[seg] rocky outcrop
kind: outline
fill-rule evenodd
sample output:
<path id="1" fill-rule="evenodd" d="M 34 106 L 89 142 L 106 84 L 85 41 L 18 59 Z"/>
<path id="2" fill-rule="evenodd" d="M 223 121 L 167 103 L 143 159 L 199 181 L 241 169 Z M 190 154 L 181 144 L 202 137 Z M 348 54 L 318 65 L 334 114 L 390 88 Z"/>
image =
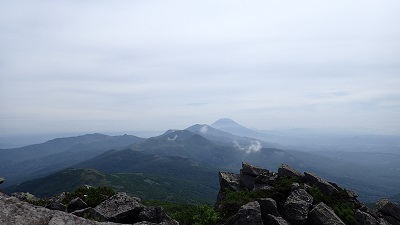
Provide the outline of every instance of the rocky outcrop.
<path id="1" fill-rule="evenodd" d="M 107 220 L 107 218 L 95 209 L 90 207 L 89 208 L 81 209 L 82 210 L 77 210 L 71 213 L 74 215 L 88 219 L 97 221 L 102 222 L 108 221 Z"/>
<path id="2" fill-rule="evenodd" d="M 259 198 L 261 199 L 257 199 L 257 201 L 259 204 L 263 213 L 265 214 L 262 214 L 266 216 L 269 214 L 275 216 L 280 216 L 278 212 L 277 205 L 275 200 L 271 198 Z"/>
<path id="3" fill-rule="evenodd" d="M 367 213 L 360 210 L 357 210 L 355 214 L 356 221 L 356 225 L 376 225 L 378 224 L 376 219 L 371 215 Z"/>
<path id="4" fill-rule="evenodd" d="M 389 222 L 393 224 L 400 224 L 400 208 L 395 204 L 390 201 L 391 200 L 385 199 L 379 200 L 376 204 L 379 212 L 383 214 L 384 218 Z"/>
<path id="5" fill-rule="evenodd" d="M 175 220 L 171 219 L 160 207 L 147 207 L 141 204 L 139 198 L 131 197 L 124 193 L 118 193 L 104 201 L 94 208 L 89 207 L 82 199 L 78 198 L 71 200 L 67 207 L 69 213 L 38 206 L 34 206 L 15 197 L 10 197 L 0 193 L 0 224 L 41 224 L 45 225 L 50 224 L 102 224 L 113 224 L 117 223 L 132 224 L 152 224 L 175 225 L 179 224 Z M 53 200 L 45 207 L 49 207 L 49 204 L 61 203 L 66 194 L 64 194 L 51 198 Z M 29 200 L 26 193 L 19 193 L 15 195 L 25 200 Z M 100 223 L 107 221 L 107 223 Z"/>
<path id="6" fill-rule="evenodd" d="M 240 175 L 235 174 L 233 173 L 223 172 L 219 172 L 219 179 L 221 190 L 225 191 L 226 190 L 228 189 L 234 191 L 239 191 L 241 190 L 240 179 Z"/>
<path id="7" fill-rule="evenodd" d="M 219 172 L 224 179 L 220 179 L 221 185 L 216 205 L 216 209 L 231 216 L 226 224 L 259 224 L 258 218 L 262 218 L 263 224 L 292 225 L 339 225 L 346 224 L 387 225 L 385 224 L 395 225 L 400 224 L 400 211 L 397 205 L 387 200 L 383 200 L 379 202 L 377 211 L 368 208 L 360 203 L 357 199 L 358 195 L 353 191 L 342 188 L 335 183 L 329 182 L 318 176 L 312 173 L 305 172 L 304 175 L 285 164 L 280 165 L 278 174 L 247 163 L 243 163 L 239 174 Z M 224 199 L 227 189 L 230 192 L 239 192 L 237 195 L 230 193 L 230 200 L 224 205 Z M 247 212 L 250 216 L 251 221 L 247 221 L 245 215 Z M 235 204 L 235 199 L 231 198 L 238 198 Z M 253 200 L 251 196 L 256 196 Z"/>
<path id="8" fill-rule="evenodd" d="M 243 162 L 242 165 L 242 169 L 240 170 L 240 174 L 247 175 L 254 177 L 256 177 L 262 175 L 268 175 L 269 173 L 269 171 L 260 167 L 251 165 L 245 162 Z"/>
<path id="9" fill-rule="evenodd" d="M 4 183 L 5 179 L 2 177 L 0 177 L 0 184 Z"/>
<path id="10" fill-rule="evenodd" d="M 74 211 L 88 208 L 88 205 L 80 198 L 78 197 L 74 199 L 69 202 L 67 208 L 67 212 L 74 212 Z"/>
<path id="11" fill-rule="evenodd" d="M 110 225 L 115 224 L 110 222 L 104 223 L 89 220 L 67 213 L 48 209 L 43 207 L 35 206 L 20 200 L 14 197 L 9 197 L 4 195 L 0 195 L 0 224 L 9 224 L 30 225 L 34 224 L 49 225 L 65 225 L 69 224 L 82 225 Z"/>
<path id="12" fill-rule="evenodd" d="M 263 219 L 264 225 L 290 225 L 284 218 L 268 214 L 265 221 Z"/>
<path id="13" fill-rule="evenodd" d="M 283 214 L 285 218 L 290 224 L 295 225 L 305 225 L 308 217 L 309 209 L 312 205 L 313 199 L 314 198 L 303 189 L 298 189 L 293 191 L 292 191 L 285 203 L 283 209 Z"/>
<path id="14" fill-rule="evenodd" d="M 338 192 L 337 188 L 336 188 L 331 184 L 325 180 L 316 175 L 312 173 L 305 172 L 305 180 L 319 188 L 325 195 L 333 195 L 333 194 Z"/>
<path id="15" fill-rule="evenodd" d="M 258 202 L 254 201 L 246 204 L 241 207 L 237 213 L 224 224 L 225 225 L 241 225 L 245 224 L 250 225 L 263 225 L 261 214 L 261 210 L 260 206 Z"/>
<path id="16" fill-rule="evenodd" d="M 285 177 L 286 176 L 291 177 L 295 177 L 301 180 L 304 178 L 304 174 L 301 173 L 292 168 L 288 165 L 287 164 L 283 164 L 279 167 L 278 171 L 278 175 L 281 177 Z"/>
<path id="17" fill-rule="evenodd" d="M 341 220 L 334 212 L 330 207 L 325 204 L 326 203 L 321 202 L 314 206 L 314 207 L 310 212 L 310 220 L 309 224 L 312 225 L 346 225 Z"/>

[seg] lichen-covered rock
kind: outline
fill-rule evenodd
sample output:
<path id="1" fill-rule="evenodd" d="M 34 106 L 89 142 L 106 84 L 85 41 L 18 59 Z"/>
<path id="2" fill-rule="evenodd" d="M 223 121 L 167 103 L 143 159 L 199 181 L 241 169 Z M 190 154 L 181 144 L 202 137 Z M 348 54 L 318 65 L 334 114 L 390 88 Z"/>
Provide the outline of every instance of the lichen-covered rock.
<path id="1" fill-rule="evenodd" d="M 234 191 L 240 191 L 241 189 L 240 179 L 240 175 L 232 173 L 226 172 L 219 172 L 219 181 L 221 190 L 226 190 L 228 189 Z"/>
<path id="2" fill-rule="evenodd" d="M 263 225 L 260 206 L 258 202 L 254 201 L 246 204 L 241 207 L 238 212 L 225 223 L 225 225 L 244 225 L 242 224 L 251 225 Z"/>
<path id="3" fill-rule="evenodd" d="M 131 223 L 140 222 L 139 214 L 144 208 L 144 206 L 138 202 L 135 198 L 131 197 L 125 193 L 118 193 L 113 196 L 103 202 L 94 208 L 105 217 L 106 217 L 108 221 L 120 223 Z"/>
<path id="4" fill-rule="evenodd" d="M 371 215 L 368 213 L 364 212 L 360 210 L 357 210 L 355 214 L 356 224 L 357 225 L 376 225 L 378 224 L 376 219 Z"/>
<path id="5" fill-rule="evenodd" d="M 256 166 L 250 164 L 245 162 L 242 162 L 242 169 L 240 171 L 241 174 L 247 175 L 255 177 L 262 175 L 268 175 L 269 173 L 270 172 L 266 169 Z"/>
<path id="6" fill-rule="evenodd" d="M 312 204 L 314 198 L 303 189 L 299 189 L 291 192 L 291 193 L 284 203 L 283 211 L 283 215 L 284 217 L 290 224 L 295 225 L 305 225 L 308 217 L 309 209 Z"/>
<path id="7" fill-rule="evenodd" d="M 87 203 L 82 200 L 82 199 L 78 197 L 74 199 L 69 202 L 67 206 L 67 212 L 74 212 L 74 211 L 83 209 L 88 208 L 88 207 Z"/>
<path id="8" fill-rule="evenodd" d="M 53 225 L 112 225 L 115 223 L 104 223 L 93 221 L 78 217 L 74 215 L 59 211 L 53 210 L 38 206 L 35 206 L 20 200 L 14 197 L 8 197 L 4 195 L 0 195 L 0 224 L 8 225 L 9 224 L 30 225 L 34 224 Z"/>
<path id="9" fill-rule="evenodd" d="M 305 180 L 309 182 L 317 187 L 326 195 L 331 195 L 338 192 L 338 190 L 331 184 L 325 180 L 316 175 L 312 173 L 305 172 Z"/>
<path id="10" fill-rule="evenodd" d="M 292 168 L 289 165 L 285 164 L 281 164 L 281 165 L 278 170 L 278 176 L 281 177 L 295 177 L 301 180 L 304 178 L 304 174 L 303 174 Z"/>
<path id="11" fill-rule="evenodd" d="M 390 216 L 397 220 L 399 223 L 400 225 L 400 208 L 394 203 L 387 199 L 382 199 L 376 203 L 379 212 L 380 212 L 385 215 Z"/>
<path id="12" fill-rule="evenodd" d="M 284 218 L 277 216 L 273 216 L 275 215 L 268 214 L 267 216 L 266 214 L 266 219 L 267 220 L 263 221 L 264 223 L 264 225 L 290 225 L 289 222 L 287 222 Z"/>
<path id="13" fill-rule="evenodd" d="M 341 220 L 334 212 L 331 208 L 324 203 L 322 202 L 321 202 L 314 206 L 314 208 L 310 211 L 309 216 L 309 224 L 312 225 L 346 225 Z"/>
<path id="14" fill-rule="evenodd" d="M 26 193 L 24 192 L 14 192 L 16 193 L 12 193 L 11 196 L 16 198 L 22 201 L 28 202 L 29 201 L 37 201 L 38 199 L 37 197 L 32 194 L 31 194 L 27 192 Z"/>

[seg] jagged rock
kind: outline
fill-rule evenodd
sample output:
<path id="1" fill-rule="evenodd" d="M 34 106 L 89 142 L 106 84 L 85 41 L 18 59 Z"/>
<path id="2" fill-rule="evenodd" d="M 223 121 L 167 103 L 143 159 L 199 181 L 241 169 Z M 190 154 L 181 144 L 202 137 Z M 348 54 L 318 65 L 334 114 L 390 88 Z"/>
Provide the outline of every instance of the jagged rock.
<path id="1" fill-rule="evenodd" d="M 167 225 L 178 225 L 180 224 L 176 221 L 172 219 L 165 213 L 161 207 L 148 207 L 138 214 L 140 215 L 138 216 L 140 220 L 150 222 L 159 224 L 161 223 Z"/>
<path id="2" fill-rule="evenodd" d="M 223 172 L 219 172 L 219 181 L 221 190 L 225 190 L 228 189 L 234 191 L 239 191 L 241 190 L 240 179 L 240 175 L 234 174 L 235 173 Z"/>
<path id="3" fill-rule="evenodd" d="M 357 210 L 355 214 L 356 224 L 357 225 L 376 225 L 378 224 L 376 219 L 371 215 L 368 213 L 364 212 L 360 210 Z"/>
<path id="4" fill-rule="evenodd" d="M 289 165 L 285 164 L 281 164 L 281 165 L 278 170 L 278 176 L 281 177 L 295 177 L 301 180 L 304 178 L 304 174 L 303 174 L 292 168 Z"/>
<path id="5" fill-rule="evenodd" d="M 50 198 L 48 204 L 47 203 L 46 208 L 54 210 L 57 210 L 65 212 L 67 211 L 67 206 L 61 202 L 66 198 L 66 194 L 67 193 L 63 192 Z"/>
<path id="6" fill-rule="evenodd" d="M 345 189 L 346 192 L 349 198 L 351 198 L 355 199 L 359 196 L 358 195 L 355 191 L 347 189 Z"/>
<path id="7" fill-rule="evenodd" d="M 309 182 L 317 187 L 326 195 L 331 195 L 338 192 L 338 191 L 333 185 L 329 183 L 325 180 L 312 173 L 305 172 L 305 180 Z"/>
<path id="8" fill-rule="evenodd" d="M 69 202 L 67 206 L 67 212 L 74 212 L 74 211 L 83 209 L 88 208 L 87 202 L 86 204 L 81 198 L 78 197 L 74 199 Z"/>
<path id="9" fill-rule="evenodd" d="M 56 210 L 66 212 L 67 210 L 67 209 L 66 205 L 65 205 L 58 201 L 52 201 L 54 202 L 49 202 L 46 206 L 46 208 L 53 210 Z"/>
<path id="10" fill-rule="evenodd" d="M 303 189 L 299 189 L 291 192 L 291 193 L 284 203 L 283 212 L 284 217 L 290 224 L 295 225 L 304 225 L 306 222 L 308 217 L 309 209 L 312 204 L 314 198 Z"/>
<path id="11" fill-rule="evenodd" d="M 246 175 L 252 176 L 255 177 L 262 175 L 267 175 L 268 177 L 269 172 L 268 170 L 260 167 L 249 164 L 245 162 L 242 162 L 242 169 L 240 171 L 241 174 Z"/>
<path id="12" fill-rule="evenodd" d="M 278 177 L 279 176 L 275 173 L 271 173 L 267 176 L 268 175 L 261 175 L 256 177 L 255 182 L 257 184 L 268 184 L 270 185 L 274 183 Z"/>
<path id="13" fill-rule="evenodd" d="M 129 196 L 125 193 L 118 193 L 113 196 L 102 202 L 102 203 L 95 207 L 97 211 L 107 218 L 108 221 L 120 223 L 133 223 L 142 221 L 138 217 L 140 212 L 144 209 L 144 206 L 137 201 L 136 199 Z"/>
<path id="14" fill-rule="evenodd" d="M 8 197 L 4 195 L 0 195 L 0 224 L 8 225 L 9 224 L 30 225 L 34 224 L 55 225 L 72 225 L 70 224 L 79 225 L 112 225 L 115 223 L 102 223 L 81 218 L 74 215 L 59 211 L 53 210 L 38 206 L 35 206 L 20 200 L 14 197 Z"/>
<path id="15" fill-rule="evenodd" d="M 261 214 L 261 210 L 260 206 L 258 202 L 254 201 L 246 204 L 241 207 L 238 212 L 225 223 L 225 225 L 244 225 L 242 224 L 251 225 L 263 225 Z"/>
<path id="16" fill-rule="evenodd" d="M 265 222 L 268 220 L 267 214 L 268 215 L 272 215 L 278 217 L 280 216 L 278 212 L 277 205 L 275 200 L 271 198 L 260 198 L 262 199 L 257 199 L 258 204 L 259 203 L 261 210 L 262 219 L 264 223 L 265 224 L 269 224 Z"/>
<path id="17" fill-rule="evenodd" d="M 324 203 L 322 202 L 321 202 L 314 206 L 314 208 L 310 211 L 309 216 L 309 224 L 312 225 L 346 225 L 340 219 L 334 212 L 333 210 Z"/>
<path id="18" fill-rule="evenodd" d="M 242 189 L 244 189 L 253 190 L 255 186 L 255 181 L 256 177 L 244 174 L 240 174 L 240 184 Z"/>
<path id="19" fill-rule="evenodd" d="M 77 210 L 71 213 L 77 216 L 82 217 L 86 219 L 89 219 L 101 222 L 103 222 L 107 221 L 107 218 L 105 217 L 95 209 L 90 207 L 89 208 L 81 209 L 82 210 Z"/>
<path id="20" fill-rule="evenodd" d="M 3 177 L 0 177 L 0 184 L 2 184 L 5 180 Z"/>
<path id="21" fill-rule="evenodd" d="M 278 216 L 270 215 L 272 214 L 268 214 L 266 215 L 266 219 L 264 222 L 263 220 L 264 224 L 265 225 L 290 225 L 289 222 L 288 222 L 283 218 Z"/>
<path id="22" fill-rule="evenodd" d="M 378 211 L 387 216 L 390 216 L 397 220 L 399 223 L 400 225 L 400 208 L 395 204 L 390 201 L 391 200 L 386 199 L 382 199 L 376 203 L 378 210 Z"/>

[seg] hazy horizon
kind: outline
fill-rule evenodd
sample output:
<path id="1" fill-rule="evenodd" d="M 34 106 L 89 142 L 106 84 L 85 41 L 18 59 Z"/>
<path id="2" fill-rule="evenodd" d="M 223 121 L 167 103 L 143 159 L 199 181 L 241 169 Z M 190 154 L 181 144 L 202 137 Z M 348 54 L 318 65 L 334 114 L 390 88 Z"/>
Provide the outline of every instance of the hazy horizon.
<path id="1" fill-rule="evenodd" d="M 400 20 L 399 1 L 340 1 L 322 2 L 318 1 L 286 2 L 255 1 L 251 2 L 233 1 L 203 1 L 199 2 L 179 1 L 89 1 L 17 1 L 0 2 L 0 136 L 15 136 L 68 133 L 112 133 L 138 131 L 163 131 L 169 129 L 183 129 L 196 123 L 209 124 L 220 118 L 228 117 L 249 128 L 264 129 L 286 129 L 299 128 L 353 130 L 382 134 L 400 134 Z"/>

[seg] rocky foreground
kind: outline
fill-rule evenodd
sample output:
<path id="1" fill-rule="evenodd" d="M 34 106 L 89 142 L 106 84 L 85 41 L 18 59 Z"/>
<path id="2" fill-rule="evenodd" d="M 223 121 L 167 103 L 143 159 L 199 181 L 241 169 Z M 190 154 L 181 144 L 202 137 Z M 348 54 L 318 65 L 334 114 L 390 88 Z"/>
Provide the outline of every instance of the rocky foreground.
<path id="1" fill-rule="evenodd" d="M 0 224 L 9 225 L 19 224 L 20 225 L 100 225 L 123 224 L 146 225 L 153 225 L 157 224 L 168 225 L 178 225 L 178 223 L 163 212 L 162 208 L 158 207 L 147 207 L 140 203 L 140 199 L 128 196 L 126 193 L 117 193 L 101 203 L 94 208 L 89 207 L 82 199 L 78 198 L 71 200 L 68 205 L 64 205 L 60 202 L 62 195 L 52 199 L 46 207 L 36 206 L 19 199 L 28 200 L 24 194 L 20 194 L 15 197 L 10 197 L 4 194 L 0 193 Z"/>
<path id="2" fill-rule="evenodd" d="M 329 182 L 318 176 L 312 173 L 301 173 L 286 165 L 281 165 L 277 173 L 258 167 L 243 163 L 239 174 L 223 172 L 219 172 L 220 186 L 220 190 L 217 201 L 215 206 L 216 210 L 226 217 L 225 225 L 237 225 L 241 224 L 254 225 L 290 225 L 340 225 L 345 224 L 368 225 L 385 225 L 389 224 L 396 225 L 400 224 L 400 208 L 395 204 L 386 199 L 376 202 L 377 209 L 373 210 L 364 205 L 357 200 L 357 194 L 353 191 L 344 189 L 333 183 Z"/>
<path id="3" fill-rule="evenodd" d="M 239 174 L 224 172 L 219 172 L 220 189 L 215 206 L 215 210 L 219 217 L 217 224 L 232 225 L 371 225 L 400 225 L 400 207 L 386 199 L 379 200 L 373 210 L 357 200 L 357 194 L 350 190 L 345 189 L 314 174 L 306 172 L 301 173 L 287 165 L 282 164 L 276 173 L 247 163 L 243 163 Z M 80 224 L 85 225 L 116 224 L 155 225 L 153 224 L 174 225 L 180 224 L 170 217 L 159 207 L 148 207 L 142 204 L 139 198 L 129 196 L 125 193 L 116 193 L 111 190 L 111 194 L 105 196 L 101 194 L 101 200 L 94 205 L 88 202 L 90 196 L 74 197 L 71 201 L 67 197 L 65 192 L 46 200 L 44 208 L 30 203 L 42 201 L 26 193 L 15 193 L 10 197 L 0 192 L 0 224 L 41 225 L 67 225 Z M 83 186 L 81 191 L 86 189 L 95 190 L 95 188 L 88 186 Z M 5 180 L 0 179 L 0 183 Z"/>

